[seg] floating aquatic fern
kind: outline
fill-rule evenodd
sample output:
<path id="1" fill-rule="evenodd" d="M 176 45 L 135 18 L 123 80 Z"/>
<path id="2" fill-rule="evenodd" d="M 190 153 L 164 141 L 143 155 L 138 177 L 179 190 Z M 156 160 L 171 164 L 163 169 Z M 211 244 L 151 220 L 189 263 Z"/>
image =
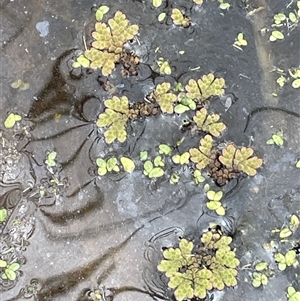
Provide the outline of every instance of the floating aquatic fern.
<path id="1" fill-rule="evenodd" d="M 261 166 L 263 162 L 261 158 L 255 157 L 257 156 L 252 157 L 253 153 L 254 152 L 252 148 L 243 147 L 240 149 L 236 148 L 233 144 L 229 144 L 224 150 L 223 148 L 222 154 L 219 158 L 220 162 L 226 166 L 228 168 L 232 168 L 237 171 L 245 172 L 248 175 L 253 176 L 256 174 L 256 170 Z"/>
<path id="2" fill-rule="evenodd" d="M 121 99 L 115 96 L 111 99 L 107 99 L 104 103 L 106 107 L 105 112 L 99 115 L 97 122 L 97 127 L 108 127 L 107 131 L 104 134 L 106 142 L 109 144 L 116 140 L 116 138 L 119 142 L 123 142 L 127 139 L 126 126 L 127 122 L 129 118 L 128 116 L 129 112 L 129 104 L 128 100 L 126 96 L 122 96 Z"/>
<path id="3" fill-rule="evenodd" d="M 102 68 L 102 74 L 105 76 L 109 75 L 115 67 L 115 63 L 120 60 L 125 42 L 131 39 L 137 34 L 139 29 L 138 25 L 130 25 L 125 15 L 121 12 L 117 11 L 112 19 L 108 19 L 108 25 L 101 22 L 96 22 L 95 26 L 95 30 L 92 34 L 94 40 L 92 43 L 92 47 L 79 56 L 73 65 L 74 68 L 81 67 L 89 67 L 93 69 Z M 108 11 L 106 6 L 105 11 L 101 11 L 101 15 Z"/>
<path id="4" fill-rule="evenodd" d="M 195 247 L 192 241 L 188 241 L 186 238 L 181 239 L 178 248 L 170 248 L 163 251 L 163 258 L 157 267 L 159 271 L 164 272 L 169 279 L 168 286 L 174 290 L 174 295 L 177 301 L 195 298 L 204 299 L 209 291 L 215 288 L 222 290 L 227 286 L 235 286 L 237 283 L 237 268 L 240 263 L 230 245 L 232 238 L 224 235 L 213 229 L 204 233 L 201 238 L 201 247 Z"/>
<path id="5" fill-rule="evenodd" d="M 214 73 L 210 73 L 206 75 L 204 75 L 199 79 L 197 81 L 191 78 L 185 88 L 187 92 L 186 94 L 188 98 L 196 99 L 201 102 L 203 102 L 213 96 L 217 96 L 222 94 L 224 93 L 224 89 L 225 81 L 223 78 L 217 78 L 212 74 Z"/>
<path id="6" fill-rule="evenodd" d="M 216 137 L 220 136 L 221 132 L 225 130 L 226 128 L 225 124 L 221 122 L 218 122 L 220 118 L 221 117 L 217 114 L 208 115 L 207 111 L 204 107 L 202 109 L 196 112 L 196 117 L 195 115 L 193 119 L 197 125 L 197 129 L 202 131 L 207 132 Z"/>

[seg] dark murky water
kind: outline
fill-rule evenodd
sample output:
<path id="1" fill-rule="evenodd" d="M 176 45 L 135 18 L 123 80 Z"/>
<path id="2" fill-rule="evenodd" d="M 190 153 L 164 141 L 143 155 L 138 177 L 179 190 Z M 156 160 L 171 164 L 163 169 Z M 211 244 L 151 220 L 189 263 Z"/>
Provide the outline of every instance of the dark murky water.
<path id="1" fill-rule="evenodd" d="M 103 300 L 173 300 L 172 296 L 160 280 L 156 267 L 161 249 L 176 244 L 179 236 L 198 237 L 210 222 L 224 223 L 224 219 L 209 213 L 199 218 L 206 209 L 203 185 L 194 186 L 189 168 L 175 167 L 171 161 L 166 163 L 166 175 L 177 171 L 182 177 L 177 185 L 170 184 L 167 175 L 153 182 L 144 176 L 142 162 L 138 163 L 140 151 L 147 150 L 151 159 L 157 155 L 159 143 L 174 145 L 184 136 L 185 140 L 178 148 L 179 154 L 199 144 L 199 136 L 179 130 L 184 120 L 193 117 L 191 113 L 167 115 L 160 114 L 131 122 L 126 143 L 107 145 L 95 123 L 97 117 L 104 109 L 103 101 L 111 96 L 103 87 L 103 78 L 99 71 L 92 72 L 84 70 L 79 74 L 71 73 L 71 59 L 75 58 L 76 49 L 83 49 L 82 36 L 88 37 L 94 25 L 93 1 L 2 1 L 0 5 L 2 21 L 1 92 L 1 132 L 0 208 L 7 208 L 9 216 L 7 222 L 1 224 L 0 258 L 9 262 L 18 262 L 22 266 L 16 273 L 16 281 L 0 280 L 2 300 L 87 300 L 91 290 L 98 289 Z M 276 83 L 275 67 L 286 70 L 300 65 L 300 51 L 299 26 L 287 31 L 285 40 L 272 43 L 258 32 L 263 27 L 271 28 L 273 13 L 289 11 L 297 3 L 288 1 L 228 1 L 232 5 L 229 11 L 220 10 L 216 1 L 207 1 L 199 8 L 190 1 L 165 1 L 161 8 L 155 10 L 148 1 L 107 1 L 110 16 L 120 9 L 132 24 L 139 24 L 139 40 L 128 47 L 140 58 L 138 76 L 122 77 L 119 65 L 109 78 L 118 95 L 125 95 L 133 102 L 141 102 L 157 84 L 166 81 L 187 83 L 190 78 L 198 78 L 210 72 L 226 80 L 225 96 L 211 100 L 210 110 L 219 114 L 229 130 L 218 140 L 225 143 L 232 141 L 237 145 L 251 146 L 265 162 L 255 177 L 231 181 L 222 188 L 226 196 L 223 201 L 228 210 L 227 215 L 237 224 L 234 239 L 241 264 L 238 286 L 224 292 L 214 291 L 209 300 L 284 300 L 287 286 L 294 285 L 297 290 L 296 275 L 299 271 L 299 267 L 276 273 L 264 289 L 253 289 L 248 265 L 263 260 L 276 270 L 271 250 L 265 250 L 262 245 L 276 239 L 271 229 L 280 228 L 292 214 L 299 214 L 300 189 L 299 185 L 300 173 L 294 166 L 299 158 L 300 133 L 299 89 L 293 89 L 289 82 L 281 91 Z M 96 157 L 129 156 L 135 160 L 138 169 L 131 174 L 121 173 L 97 177 Z M 175 7 L 179 7 L 190 17 L 192 24 L 187 30 L 173 25 L 169 16 L 162 24 L 156 20 L 161 11 L 168 13 Z M 171 76 L 161 76 L 152 69 L 159 56 L 169 60 L 172 70 Z M 22 115 L 23 120 L 10 130 L 4 128 L 3 123 L 10 111 Z M 273 134 L 283 129 L 285 144 L 283 148 L 265 144 Z M 248 44 L 241 52 L 231 46 L 239 32 L 243 32 Z M 20 78 L 31 85 L 27 91 L 11 88 L 11 83 Z M 50 168 L 44 162 L 47 155 L 54 149 L 57 153 L 57 165 Z M 227 111 L 224 106 L 227 96 L 235 101 Z M 218 190 L 213 182 L 207 177 L 206 183 Z M 295 241 L 299 240 L 299 231 L 292 234 Z M 249 112 L 253 113 L 244 132 Z M 263 106 L 269 109 L 252 111 Z M 279 97 L 271 96 L 276 91 Z"/>

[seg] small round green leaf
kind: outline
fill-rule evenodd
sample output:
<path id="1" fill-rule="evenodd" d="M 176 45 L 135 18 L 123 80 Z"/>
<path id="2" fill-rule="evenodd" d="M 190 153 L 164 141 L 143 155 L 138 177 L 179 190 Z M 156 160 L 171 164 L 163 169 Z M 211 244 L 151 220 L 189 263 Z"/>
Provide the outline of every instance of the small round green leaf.
<path id="1" fill-rule="evenodd" d="M 23 118 L 20 115 L 12 113 L 11 112 L 5 120 L 4 123 L 5 128 L 9 129 L 13 127 L 14 127 L 14 126 L 16 122 L 21 120 Z"/>
<path id="2" fill-rule="evenodd" d="M 268 265 L 268 263 L 263 261 L 258 263 L 255 265 L 255 270 L 258 271 L 262 271 L 266 269 L 267 269 Z"/>
<path id="3" fill-rule="evenodd" d="M 55 161 L 57 154 L 57 152 L 53 151 L 49 153 L 45 162 L 48 166 L 52 167 L 56 166 L 56 162 Z"/>
<path id="4" fill-rule="evenodd" d="M 161 22 L 165 19 L 166 15 L 166 13 L 162 12 L 164 13 L 160 13 L 158 17 L 158 21 Z"/>
<path id="5" fill-rule="evenodd" d="M 297 16 L 292 12 L 289 13 L 289 18 L 291 22 L 295 23 L 297 20 Z"/>
<path id="6" fill-rule="evenodd" d="M 288 228 L 283 228 L 280 232 L 279 236 L 281 239 L 289 237 L 291 234 L 292 236 L 292 231 Z"/>
<path id="7" fill-rule="evenodd" d="M 295 89 L 300 87 L 300 78 L 296 79 L 292 82 L 292 87 L 295 88 Z"/>
<path id="8" fill-rule="evenodd" d="M 176 112 L 174 113 L 181 114 L 191 109 L 189 107 L 182 104 L 178 104 L 177 106 L 176 104 L 174 111 Z"/>
<path id="9" fill-rule="evenodd" d="M 165 144 L 160 144 L 159 147 L 159 153 L 161 154 L 170 155 L 172 151 L 172 149 L 169 145 Z"/>
<path id="10" fill-rule="evenodd" d="M 9 269 L 5 269 L 5 274 L 7 278 L 8 279 L 12 281 L 14 281 L 16 278 L 16 274 L 14 270 Z"/>
<path id="11" fill-rule="evenodd" d="M 162 2 L 162 0 L 152 0 L 152 2 L 153 6 L 157 8 L 161 6 Z"/>
<path id="12" fill-rule="evenodd" d="M 141 151 L 140 154 L 140 160 L 143 161 L 147 160 L 148 156 L 148 152 L 145 150 L 143 151 Z"/>
<path id="13" fill-rule="evenodd" d="M 126 157 L 122 157 L 120 158 L 121 164 L 122 164 L 125 171 L 131 173 L 134 171 L 135 167 L 135 163 L 130 159 Z"/>
<path id="14" fill-rule="evenodd" d="M 147 160 L 144 164 L 144 170 L 148 175 L 150 172 L 153 168 L 153 166 L 152 162 L 148 160 L 148 162 Z"/>
<path id="15" fill-rule="evenodd" d="M 150 177 L 148 178 L 157 178 L 163 176 L 164 172 L 163 169 L 160 168 L 160 167 L 157 167 L 153 168 L 150 172 L 148 176 Z"/>
<path id="16" fill-rule="evenodd" d="M 284 37 L 283 33 L 280 33 L 282 32 L 275 30 L 277 31 L 273 31 L 271 35 L 273 37 L 276 39 L 280 39 L 278 40 L 284 39 Z"/>
<path id="17" fill-rule="evenodd" d="M 220 207 L 216 209 L 216 213 L 221 216 L 224 216 L 226 212 L 225 208 L 222 206 L 220 206 Z"/>
<path id="18" fill-rule="evenodd" d="M 206 203 L 207 208 L 214 211 L 221 207 L 221 205 L 222 207 L 221 202 L 215 201 L 210 201 Z"/>
<path id="19" fill-rule="evenodd" d="M 3 260 L 0 260 L 0 268 L 3 268 L 7 266 L 7 262 Z"/>
<path id="20" fill-rule="evenodd" d="M 20 268 L 20 264 L 16 262 L 11 264 L 10 264 L 8 268 L 11 270 L 16 271 Z"/>

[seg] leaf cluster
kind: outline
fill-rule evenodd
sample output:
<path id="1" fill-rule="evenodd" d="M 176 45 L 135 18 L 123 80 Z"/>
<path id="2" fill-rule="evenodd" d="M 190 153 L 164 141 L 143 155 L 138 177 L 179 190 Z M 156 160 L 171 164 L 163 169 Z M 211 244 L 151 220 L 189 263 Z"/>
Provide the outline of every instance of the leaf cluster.
<path id="1" fill-rule="evenodd" d="M 185 28 L 190 26 L 190 19 L 182 14 L 182 12 L 178 9 L 173 7 L 171 17 L 173 21 L 174 24 L 178 26 L 181 26 Z"/>
<path id="2" fill-rule="evenodd" d="M 278 269 L 281 271 L 285 270 L 286 268 L 287 267 L 294 265 L 292 266 L 297 266 L 299 263 L 297 259 L 297 255 L 295 250 L 290 250 L 285 254 L 279 253 L 279 252 L 274 254 L 274 258 L 275 260 L 278 264 Z"/>
<path id="3" fill-rule="evenodd" d="M 169 91 L 171 87 L 170 83 L 166 82 L 163 83 L 158 85 L 157 86 L 155 90 L 151 95 L 159 105 L 163 113 L 166 113 L 171 114 L 174 112 L 173 105 L 177 98 L 177 96 Z"/>
<path id="4" fill-rule="evenodd" d="M 129 118 L 129 103 L 127 97 L 123 96 L 120 98 L 116 96 L 113 96 L 112 99 L 107 99 L 104 103 L 106 107 L 105 112 L 100 114 L 97 121 L 97 127 L 109 127 L 104 134 L 106 142 L 109 144 L 116 140 L 116 138 L 119 142 L 123 142 L 127 139 L 126 125 Z"/>
<path id="5" fill-rule="evenodd" d="M 164 171 L 162 167 L 166 166 L 165 165 L 165 164 L 162 157 L 160 156 L 156 156 L 154 159 L 153 163 L 149 160 L 145 161 L 144 166 L 144 171 L 143 173 L 150 178 L 156 178 L 161 177 L 164 175 Z"/>
<path id="6" fill-rule="evenodd" d="M 23 118 L 18 114 L 10 113 L 5 120 L 4 123 L 5 128 L 10 129 L 14 127 L 16 123 L 17 122 L 21 120 Z"/>
<path id="7" fill-rule="evenodd" d="M 261 285 L 265 286 L 268 282 L 270 277 L 274 275 L 274 271 L 270 269 L 267 262 L 262 261 L 262 262 L 257 263 L 255 266 L 255 270 L 252 274 L 253 279 L 252 280 L 252 286 L 256 288 L 260 287 Z"/>
<path id="8" fill-rule="evenodd" d="M 220 118 L 221 117 L 217 114 L 208 115 L 207 110 L 204 108 L 200 109 L 202 110 L 197 111 L 195 117 L 194 115 L 193 119 L 196 124 L 198 130 L 203 131 L 209 133 L 215 137 L 219 137 L 222 131 L 224 131 L 226 128 L 225 124 L 221 122 L 218 122 Z"/>
<path id="9" fill-rule="evenodd" d="M 213 162 L 214 158 L 213 156 L 212 158 L 213 141 L 211 136 L 210 135 L 206 135 L 205 137 L 200 140 L 200 144 L 198 149 L 196 148 L 192 148 L 189 150 L 190 156 L 190 160 L 195 163 L 196 163 L 196 168 L 200 170 L 203 169 L 212 162 Z"/>
<path id="10" fill-rule="evenodd" d="M 222 94 L 224 93 L 224 89 L 225 81 L 223 78 L 215 78 L 213 73 L 208 73 L 210 74 L 204 75 L 199 79 L 197 81 L 191 78 L 185 88 L 187 91 L 186 96 L 192 99 L 196 99 L 201 102 L 203 102 L 213 96 L 217 96 Z"/>
<path id="11" fill-rule="evenodd" d="M 207 193 L 207 197 L 209 201 L 206 204 L 207 208 L 214 211 L 219 215 L 225 215 L 226 212 L 224 207 L 222 205 L 221 200 L 223 196 L 223 192 L 221 191 L 216 192 L 211 190 L 210 189 Z"/>
<path id="12" fill-rule="evenodd" d="M 3 260 L 0 260 L 0 270 L 2 270 L 1 278 L 5 280 L 7 279 L 11 281 L 13 281 L 15 280 L 17 275 L 16 272 L 17 271 L 19 270 L 20 266 L 20 264 L 16 262 L 15 262 L 8 264 L 7 261 Z"/>
<path id="13" fill-rule="evenodd" d="M 235 256 L 235 252 L 231 249 L 230 244 L 233 239 L 213 230 L 203 233 L 201 240 L 202 244 L 199 249 L 195 249 L 193 242 L 186 239 L 181 239 L 178 248 L 169 248 L 162 253 L 164 258 L 158 265 L 158 270 L 165 273 L 169 280 L 168 286 L 173 289 L 175 298 L 179 301 L 187 299 L 197 298 L 204 299 L 208 291 L 214 288 L 222 290 L 227 286 L 235 286 L 237 283 L 237 268 L 239 264 L 239 260 Z"/>
<path id="14" fill-rule="evenodd" d="M 115 67 L 115 63 L 121 58 L 121 55 L 125 42 L 132 39 L 137 34 L 139 29 L 138 25 L 130 25 L 125 15 L 121 12 L 117 11 L 112 19 L 108 19 L 108 25 L 101 22 L 96 22 L 95 26 L 95 30 L 92 34 L 94 40 L 92 43 L 92 47 L 84 52 L 84 55 L 80 55 L 73 64 L 74 69 L 81 66 L 95 69 L 102 68 L 102 72 L 103 76 L 108 76 Z M 107 12 L 109 8 L 102 5 L 96 13 L 96 17 L 98 20 L 102 19 L 103 15 Z"/>
<path id="15" fill-rule="evenodd" d="M 98 169 L 98 175 L 101 176 L 105 175 L 108 172 L 119 172 L 120 170 L 118 159 L 114 157 L 112 157 L 106 160 L 105 160 L 101 158 L 97 158 L 96 162 Z M 120 158 L 120 161 L 124 171 L 131 173 L 135 170 L 135 163 L 129 158 L 124 156 Z"/>
<path id="16" fill-rule="evenodd" d="M 253 153 L 254 152 L 252 148 L 243 147 L 240 149 L 236 148 L 233 144 L 229 144 L 226 148 L 222 150 L 222 154 L 219 158 L 219 161 L 228 168 L 233 168 L 234 170 L 243 172 L 247 174 L 247 175 L 254 176 L 256 173 L 256 169 L 257 169 L 261 166 L 263 162 L 261 158 L 255 157 L 257 156 L 252 157 Z"/>

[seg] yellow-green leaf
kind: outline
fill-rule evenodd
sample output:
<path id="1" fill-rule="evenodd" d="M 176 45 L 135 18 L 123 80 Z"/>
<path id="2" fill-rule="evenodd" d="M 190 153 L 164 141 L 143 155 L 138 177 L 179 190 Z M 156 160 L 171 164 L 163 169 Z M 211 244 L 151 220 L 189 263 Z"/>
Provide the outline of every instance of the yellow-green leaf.
<path id="1" fill-rule="evenodd" d="M 279 237 L 281 238 L 285 238 L 289 237 L 292 233 L 292 231 L 288 228 L 283 228 L 280 232 Z"/>
<path id="2" fill-rule="evenodd" d="M 161 6 L 162 2 L 162 0 L 152 0 L 152 2 L 153 6 L 157 8 Z"/>
<path id="3" fill-rule="evenodd" d="M 0 211 L 0 223 L 5 222 L 7 218 L 7 209 L 3 208 L 1 208 Z"/>
<path id="4" fill-rule="evenodd" d="M 165 19 L 166 15 L 166 13 L 162 12 L 164 13 L 160 13 L 158 17 L 158 21 L 161 22 Z"/>
<path id="5" fill-rule="evenodd" d="M 49 153 L 45 162 L 48 166 L 53 167 L 56 165 L 55 158 L 56 160 L 57 152 L 53 151 Z"/>
<path id="6" fill-rule="evenodd" d="M 300 79 L 299 78 L 295 80 L 292 82 L 292 87 L 295 88 L 295 89 L 300 87 Z"/>
<path id="7" fill-rule="evenodd" d="M 164 172 L 163 169 L 160 168 L 160 167 L 156 167 L 154 168 L 150 171 L 148 176 L 150 177 L 148 178 L 157 178 L 163 176 Z"/>
<path id="8" fill-rule="evenodd" d="M 296 168 L 300 168 L 300 160 L 298 160 L 296 164 Z"/>
<path id="9" fill-rule="evenodd" d="M 11 112 L 5 120 L 4 123 L 5 128 L 9 129 L 14 127 L 14 126 L 16 122 L 21 120 L 23 118 L 20 115 L 12 113 Z"/>
<path id="10" fill-rule="evenodd" d="M 120 158 L 121 164 L 122 164 L 125 171 L 131 173 L 134 171 L 135 167 L 135 163 L 130 159 L 126 157 L 122 157 Z"/>
<path id="11" fill-rule="evenodd" d="M 222 206 L 221 206 L 215 210 L 218 215 L 223 216 L 226 214 L 226 211 L 224 207 Z"/>

